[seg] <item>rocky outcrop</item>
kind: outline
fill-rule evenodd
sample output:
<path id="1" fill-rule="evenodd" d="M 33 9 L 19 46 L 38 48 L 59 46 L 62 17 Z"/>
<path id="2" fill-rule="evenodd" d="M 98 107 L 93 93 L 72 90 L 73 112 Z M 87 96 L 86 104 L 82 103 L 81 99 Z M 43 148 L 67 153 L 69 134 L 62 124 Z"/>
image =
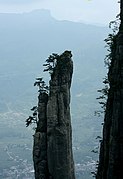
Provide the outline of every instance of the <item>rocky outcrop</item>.
<path id="1" fill-rule="evenodd" d="M 122 164 L 123 166 L 123 1 L 121 1 L 121 15 L 120 13 L 121 19 L 121 23 L 118 34 L 116 36 L 114 47 L 112 50 L 112 58 L 111 65 L 109 69 L 108 77 L 110 86 L 107 103 L 105 116 L 104 123 L 103 134 L 103 138 L 100 149 L 99 165 L 96 177 L 98 179 L 122 179 L 123 177 Z"/>
<path id="2" fill-rule="evenodd" d="M 73 70 L 73 64 L 71 58 L 72 56 L 70 51 L 65 51 L 62 55 L 58 56 L 56 64 L 51 75 L 49 94 L 48 95 L 44 93 L 39 95 L 39 103 L 38 107 L 39 113 L 39 119 L 37 128 L 36 132 L 34 136 L 34 141 L 33 156 L 35 172 L 35 178 L 38 179 L 75 179 L 74 168 L 73 156 L 72 151 L 72 131 L 71 127 L 70 106 L 70 89 Z"/>

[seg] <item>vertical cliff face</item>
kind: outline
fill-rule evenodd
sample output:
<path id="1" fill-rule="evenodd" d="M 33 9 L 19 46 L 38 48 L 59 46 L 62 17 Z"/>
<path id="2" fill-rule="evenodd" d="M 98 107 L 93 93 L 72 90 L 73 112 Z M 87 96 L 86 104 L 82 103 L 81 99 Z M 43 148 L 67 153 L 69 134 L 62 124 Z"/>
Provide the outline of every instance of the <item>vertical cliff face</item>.
<path id="1" fill-rule="evenodd" d="M 72 152 L 72 139 L 70 112 L 70 90 L 73 67 L 72 61 L 70 60 L 69 56 L 65 56 L 63 55 L 59 58 L 61 58 L 58 62 L 55 69 L 50 82 L 50 93 L 47 108 L 47 132 L 48 148 L 47 152 L 48 156 L 48 161 L 49 171 L 53 177 L 53 178 L 58 179 L 73 179 L 74 177 L 74 168 Z"/>
<path id="2" fill-rule="evenodd" d="M 75 179 L 74 170 L 74 166 L 72 150 L 72 131 L 71 127 L 70 106 L 70 89 L 73 70 L 73 64 L 71 58 L 72 56 L 70 51 L 66 51 L 61 55 L 59 56 L 51 76 L 50 85 L 49 96 L 42 94 L 44 96 L 39 97 L 39 120 L 36 132 L 34 138 L 34 144 L 33 157 L 35 169 L 35 178 L 37 179 L 41 178 L 42 179 L 46 178 L 57 179 Z"/>
<path id="3" fill-rule="evenodd" d="M 38 98 L 38 117 L 39 121 L 38 122 L 36 131 L 34 135 L 34 139 L 33 154 L 34 167 L 35 173 L 35 178 L 38 179 L 43 179 L 47 178 L 48 179 L 48 171 L 47 154 L 47 118 L 46 111 L 47 107 L 48 95 L 45 93 L 40 93 L 39 97 Z"/>
<path id="4" fill-rule="evenodd" d="M 103 140 L 101 144 L 100 152 L 99 165 L 96 178 L 99 179 L 122 179 L 123 177 L 122 164 L 123 166 L 123 12 L 123 3 L 121 0 L 121 24 L 119 30 L 119 31 L 116 37 L 114 49 L 112 51 L 112 59 L 111 64 L 108 75 L 110 86 L 108 97 L 104 122 L 103 135 Z"/>

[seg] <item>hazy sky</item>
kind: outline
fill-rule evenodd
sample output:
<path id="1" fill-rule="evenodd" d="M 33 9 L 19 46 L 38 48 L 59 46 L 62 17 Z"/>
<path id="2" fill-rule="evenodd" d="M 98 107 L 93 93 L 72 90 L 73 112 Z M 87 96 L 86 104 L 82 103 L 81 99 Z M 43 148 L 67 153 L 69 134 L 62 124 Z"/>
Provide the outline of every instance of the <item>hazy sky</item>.
<path id="1" fill-rule="evenodd" d="M 119 5 L 118 0 L 0 0 L 0 12 L 26 12 L 31 11 L 37 9 L 49 9 L 51 12 L 52 16 L 56 17 L 55 18 L 63 20 L 63 19 L 67 20 L 88 22 L 91 23 L 108 24 L 110 21 L 115 19 L 115 17 L 119 12 Z"/>

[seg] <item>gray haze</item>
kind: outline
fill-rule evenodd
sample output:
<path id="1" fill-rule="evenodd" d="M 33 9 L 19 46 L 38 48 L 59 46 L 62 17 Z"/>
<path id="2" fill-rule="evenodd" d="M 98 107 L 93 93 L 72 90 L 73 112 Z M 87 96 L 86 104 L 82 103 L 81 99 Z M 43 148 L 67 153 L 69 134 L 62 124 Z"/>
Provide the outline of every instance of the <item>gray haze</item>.
<path id="1" fill-rule="evenodd" d="M 77 1 L 73 0 L 0 0 L 0 12 L 26 12 L 31 11 L 37 9 L 48 9 L 50 10 L 52 15 L 57 19 L 63 20 L 80 21 L 88 23 L 108 24 L 111 20 L 114 20 L 116 15 L 118 14 L 119 8 L 118 0 L 75 0 Z"/>

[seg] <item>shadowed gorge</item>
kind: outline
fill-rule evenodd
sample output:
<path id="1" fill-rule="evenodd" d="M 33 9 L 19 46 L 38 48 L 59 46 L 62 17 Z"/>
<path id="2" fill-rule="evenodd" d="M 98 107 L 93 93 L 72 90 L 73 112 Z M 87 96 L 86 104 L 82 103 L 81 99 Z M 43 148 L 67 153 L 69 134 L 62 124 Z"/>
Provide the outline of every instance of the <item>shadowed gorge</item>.
<path id="1" fill-rule="evenodd" d="M 49 90 L 49 94 L 44 92 L 40 92 L 39 96 L 38 111 L 38 117 L 39 119 L 34 137 L 33 157 L 35 172 L 35 178 L 37 179 L 41 178 L 45 179 L 75 179 L 74 169 L 74 165 L 72 149 L 72 130 L 71 126 L 70 107 L 70 91 L 73 69 L 73 63 L 71 59 L 72 55 L 70 51 L 66 51 L 62 54 L 57 56 L 56 64 L 51 75 Z"/>

